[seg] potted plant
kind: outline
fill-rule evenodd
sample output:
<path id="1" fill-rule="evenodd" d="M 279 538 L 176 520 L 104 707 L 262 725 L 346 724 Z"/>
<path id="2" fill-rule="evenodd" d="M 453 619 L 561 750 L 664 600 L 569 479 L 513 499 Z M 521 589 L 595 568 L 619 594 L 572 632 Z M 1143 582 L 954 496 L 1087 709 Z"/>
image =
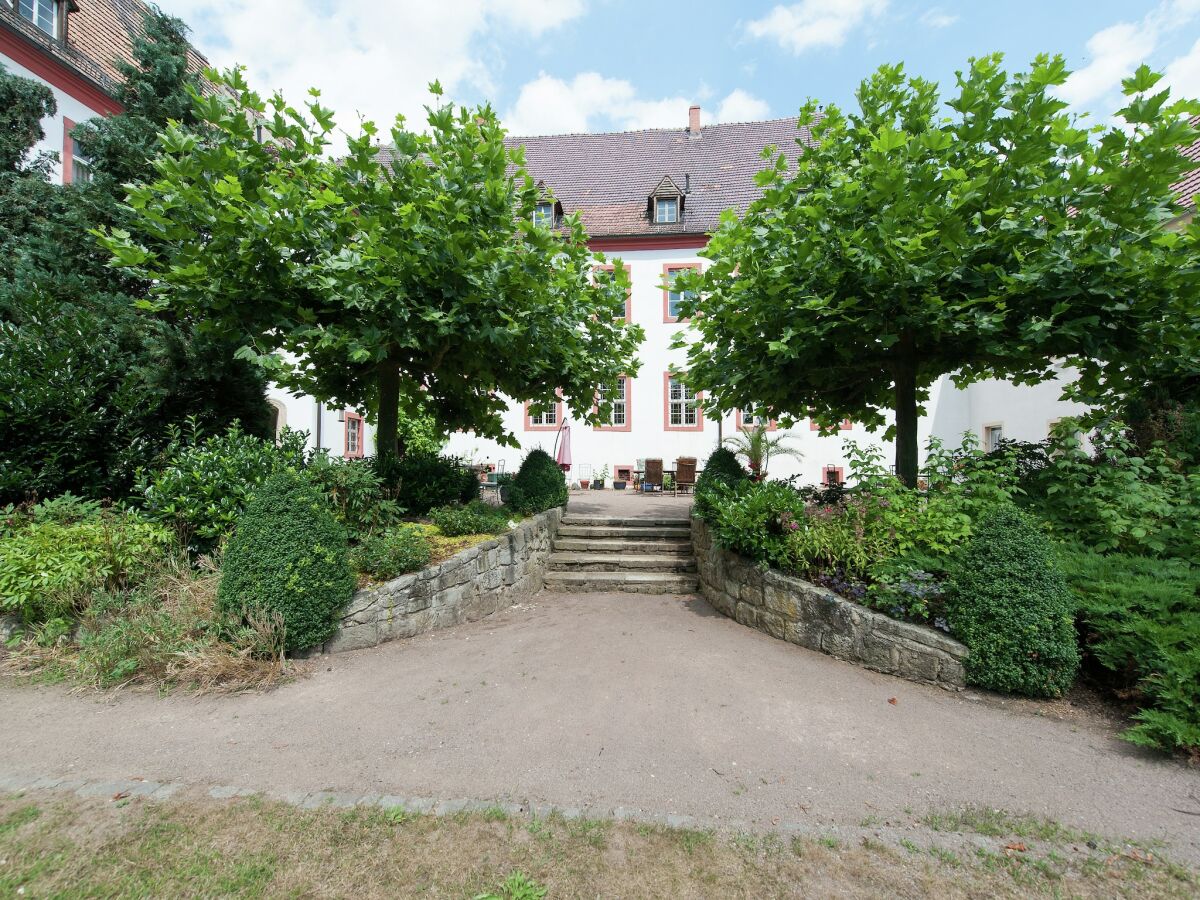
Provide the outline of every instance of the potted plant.
<path id="1" fill-rule="evenodd" d="M 626 489 L 627 485 L 627 479 L 623 478 L 614 478 L 613 485 L 614 490 L 622 490 Z"/>
<path id="2" fill-rule="evenodd" d="M 605 465 L 600 472 L 598 477 L 593 479 L 591 483 L 591 488 L 594 490 L 603 490 L 609 474 L 609 469 L 607 465 Z"/>

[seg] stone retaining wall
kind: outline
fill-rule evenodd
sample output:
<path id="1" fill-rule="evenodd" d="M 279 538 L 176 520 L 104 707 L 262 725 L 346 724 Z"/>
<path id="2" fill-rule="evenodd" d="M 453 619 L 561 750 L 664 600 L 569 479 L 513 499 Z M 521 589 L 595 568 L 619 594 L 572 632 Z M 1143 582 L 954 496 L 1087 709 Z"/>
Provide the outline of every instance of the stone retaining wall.
<path id="1" fill-rule="evenodd" d="M 465 550 L 434 566 L 358 591 L 343 612 L 337 633 L 313 652 L 338 652 L 359 649 L 484 617 L 512 604 L 528 599 L 542 588 L 547 559 L 564 510 L 556 507 L 521 523 L 513 531 Z"/>
<path id="2" fill-rule="evenodd" d="M 965 686 L 963 663 L 968 651 L 961 643 L 931 628 L 895 620 L 806 581 L 761 568 L 755 564 L 716 545 L 706 522 L 693 516 L 692 533 L 703 597 L 717 610 L 739 622 L 777 638 L 879 671 L 957 691 Z"/>

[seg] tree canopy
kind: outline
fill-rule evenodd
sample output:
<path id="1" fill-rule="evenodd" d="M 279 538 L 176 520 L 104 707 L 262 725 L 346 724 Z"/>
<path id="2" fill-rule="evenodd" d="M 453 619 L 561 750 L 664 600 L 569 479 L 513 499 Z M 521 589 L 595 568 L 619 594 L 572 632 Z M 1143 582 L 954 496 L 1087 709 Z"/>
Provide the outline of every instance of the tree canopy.
<path id="1" fill-rule="evenodd" d="M 277 94 L 265 101 L 234 71 L 209 76 L 224 89 L 195 99 L 195 112 L 207 130 L 201 134 L 172 126 L 162 135 L 156 180 L 130 187 L 131 224 L 105 240 L 117 264 L 157 283 L 150 303 L 200 319 L 217 332 L 250 336 L 244 354 L 267 367 L 276 381 L 322 400 L 366 409 L 376 420 L 379 452 L 396 451 L 396 410 L 416 405 L 430 411 L 445 430 L 466 429 L 512 444 L 501 419 L 509 397 L 549 405 L 558 390 L 579 418 L 593 420 L 598 387 L 634 372 L 642 330 L 612 316 L 627 288 L 620 266 L 614 279 L 592 276 L 601 256 L 590 252 L 577 215 L 556 229 L 533 222 L 540 191 L 524 169 L 522 149 L 506 147 L 503 129 L 489 106 L 471 110 L 442 103 L 435 83 L 425 131 L 410 130 L 400 116 L 390 131 L 391 147 L 380 149 L 375 124 L 365 121 L 342 159 L 330 158 L 334 120 L 315 92 L 302 113 Z"/>
<path id="2" fill-rule="evenodd" d="M 92 180 L 61 186 L 48 181 L 55 154 L 32 154 L 32 148 L 43 136 L 40 121 L 56 109 L 51 91 L 42 84 L 0 71 L 0 360 L 0 502 L 72 491 L 82 495 L 120 497 L 130 489 L 137 467 L 151 465 L 168 440 L 167 426 L 192 418 L 203 430 L 220 430 L 238 418 L 246 431 L 266 437 L 271 432 L 263 375 L 249 363 L 232 358 L 237 346 L 198 333 L 185 317 L 145 315 L 133 305 L 147 293 L 147 282 L 106 266 L 108 256 L 90 231 L 123 222 L 124 180 L 150 177 L 149 154 L 170 117 L 192 126 L 189 110 L 198 75 L 188 71 L 186 29 L 179 20 L 151 11 L 134 43 L 134 63 L 122 64 L 121 114 L 79 124 L 72 134 L 90 162 Z"/>
<path id="3" fill-rule="evenodd" d="M 948 373 L 959 386 L 994 376 L 1028 384 L 1048 380 L 1068 364 L 1078 371 L 1077 397 L 1094 400 L 1124 390 L 1146 356 L 1172 353 L 1196 362 L 1200 329 L 1196 287 L 1198 226 L 1164 232 L 1163 225 L 1180 212 L 1170 188 L 1190 166 L 1179 150 L 1200 136 L 1188 120 L 1200 107 L 1155 88 L 1160 77 L 1144 67 L 1124 83 L 1127 102 L 1107 128 L 1073 116 L 1053 92 L 1069 75 L 1061 58 L 1038 57 L 1026 73 L 1008 74 L 998 54 L 973 60 L 944 104 L 935 83 L 905 75 L 902 65 L 885 65 L 859 87 L 855 113 L 807 102 L 798 121 L 812 133 L 794 169 L 770 147 L 758 182 L 764 192 L 741 219 L 728 214 L 706 248 L 713 266 L 682 284 L 696 292 L 681 313 L 692 317 L 696 334 L 676 342 L 688 348 L 687 382 L 709 394 L 709 412 L 756 406 L 781 419 L 811 416 L 828 431 L 848 417 L 896 438 L 897 473 L 912 485 L 917 476 L 917 423 L 932 384 Z"/>

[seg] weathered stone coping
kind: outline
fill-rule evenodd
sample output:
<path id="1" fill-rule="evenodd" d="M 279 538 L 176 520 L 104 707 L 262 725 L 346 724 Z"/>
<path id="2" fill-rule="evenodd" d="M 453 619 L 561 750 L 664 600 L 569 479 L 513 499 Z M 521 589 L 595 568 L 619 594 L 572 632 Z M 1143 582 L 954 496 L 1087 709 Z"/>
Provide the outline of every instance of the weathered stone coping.
<path id="1" fill-rule="evenodd" d="M 546 562 L 564 510 L 556 507 L 525 520 L 508 533 L 466 549 L 426 569 L 357 591 L 341 614 L 338 630 L 328 641 L 304 654 L 355 650 L 484 617 L 513 604 L 530 598 L 542 588 Z"/>
<path id="2" fill-rule="evenodd" d="M 782 640 L 909 680 L 960 691 L 965 685 L 963 662 L 968 652 L 965 646 L 942 632 L 920 625 L 899 621 L 839 596 L 835 592 L 773 570 L 765 570 L 736 554 L 716 546 L 707 523 L 693 515 L 692 534 L 703 596 L 718 611 L 742 624 Z"/>

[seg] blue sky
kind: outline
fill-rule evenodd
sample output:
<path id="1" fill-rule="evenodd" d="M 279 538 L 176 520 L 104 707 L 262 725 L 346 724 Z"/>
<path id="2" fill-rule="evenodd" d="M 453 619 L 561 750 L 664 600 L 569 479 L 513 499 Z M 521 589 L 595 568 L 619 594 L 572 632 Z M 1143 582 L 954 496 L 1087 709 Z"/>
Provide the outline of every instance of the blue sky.
<path id="1" fill-rule="evenodd" d="M 705 122 L 790 116 L 808 96 L 843 105 L 852 103 L 855 85 L 881 63 L 903 61 L 908 69 L 952 87 L 954 73 L 970 56 L 1000 50 L 1014 69 L 1041 52 L 1062 53 L 1076 74 L 1061 93 L 1077 109 L 1106 117 L 1119 105 L 1119 79 L 1144 61 L 1166 72 L 1175 91 L 1200 96 L 1200 0 L 1062 0 L 977 2 L 920 0 L 803 0 L 799 3 L 632 0 L 161 0 L 162 8 L 187 20 L 198 48 L 216 65 L 247 64 L 252 84 L 263 90 L 282 89 L 292 102 L 301 102 L 308 86 L 318 86 L 345 128 L 353 128 L 357 112 L 387 123 L 396 112 L 419 117 L 428 81 L 439 78 L 453 99 L 467 103 L 491 102 L 514 133 L 526 133 L 684 126 L 690 102 L 703 105 Z"/>

